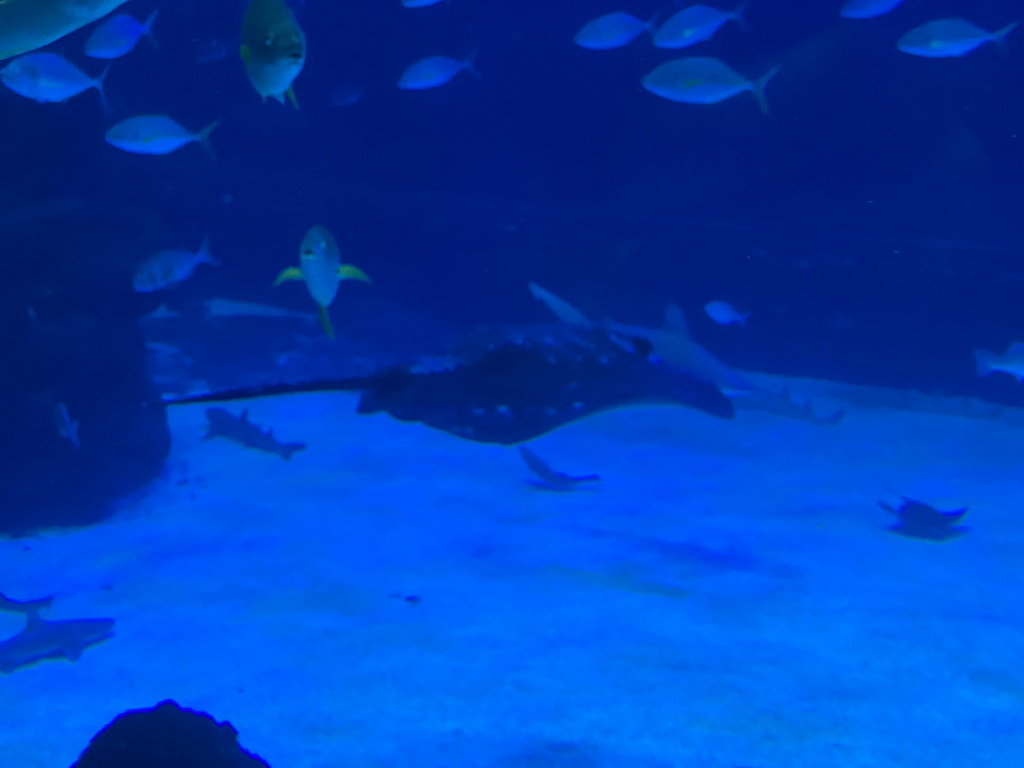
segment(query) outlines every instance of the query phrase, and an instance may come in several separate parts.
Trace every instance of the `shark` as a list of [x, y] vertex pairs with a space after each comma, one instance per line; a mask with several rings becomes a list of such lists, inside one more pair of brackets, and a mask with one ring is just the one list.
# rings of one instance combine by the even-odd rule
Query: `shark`
[[270, 429], [263, 429], [249, 420], [247, 410], [236, 416], [222, 408], [210, 408], [206, 410], [207, 422], [207, 432], [203, 439], [224, 438], [244, 447], [275, 454], [289, 461], [294, 453], [306, 449], [306, 444], [299, 442], [280, 442]]
[[[100, 643], [112, 637], [115, 621], [107, 618], [92, 619], [48, 620], [41, 617], [38, 608], [25, 610], [26, 624], [20, 633], [0, 643], [0, 673], [9, 674], [17, 670], [44, 660], [57, 659], [77, 660], [87, 648]], [[15, 603], [24, 607], [26, 603]]]
[[304, 382], [290, 382], [164, 399], [163, 403], [178, 404], [228, 401], [296, 392], [359, 391], [357, 412], [364, 414], [386, 413], [399, 421], [420, 423], [470, 441], [508, 445], [523, 443], [592, 414], [634, 404], [678, 404], [724, 419], [734, 417], [733, 403], [715, 385], [659, 360], [648, 340], [606, 327], [557, 324], [525, 327], [488, 326], [469, 332], [444, 354], [421, 357], [407, 365], [385, 367], [367, 376]]

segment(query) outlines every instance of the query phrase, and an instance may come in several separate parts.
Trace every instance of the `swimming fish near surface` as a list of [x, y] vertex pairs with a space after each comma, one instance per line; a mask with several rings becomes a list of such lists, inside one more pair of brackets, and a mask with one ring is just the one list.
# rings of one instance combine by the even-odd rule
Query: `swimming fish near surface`
[[221, 121], [215, 121], [197, 133], [188, 130], [167, 115], [142, 115], [125, 119], [111, 127], [105, 134], [106, 141], [111, 145], [121, 150], [136, 154], [153, 155], [166, 155], [192, 143], [199, 143], [211, 159], [215, 158], [214, 152], [209, 140], [210, 135]]
[[250, 83], [264, 102], [269, 97], [283, 104], [286, 96], [297, 110], [299, 105], [294, 90], [294, 83], [304, 67], [306, 56], [306, 36], [285, 0], [251, 0], [245, 11], [242, 28], [240, 54]]
[[128, 14], [116, 14], [108, 18], [96, 27], [87, 39], [84, 48], [86, 55], [94, 58], [106, 60], [120, 58], [133, 50], [142, 37], [146, 37], [154, 48], [160, 48], [151, 31], [159, 10], [155, 10], [142, 22]]
[[774, 67], [760, 77], [753, 80], [747, 79], [716, 58], [706, 57], [686, 57], [666, 62], [658, 66], [642, 79], [643, 87], [651, 93], [676, 102], [695, 104], [707, 104], [718, 103], [746, 91], [752, 92], [762, 112], [768, 114], [768, 107], [764, 92], [766, 84], [779, 72], [779, 67]]
[[317, 307], [321, 324], [329, 338], [333, 339], [335, 334], [329, 315], [329, 308], [337, 296], [342, 280], [355, 280], [371, 282], [370, 278], [360, 269], [352, 265], [341, 263], [340, 249], [332, 233], [324, 225], [316, 225], [306, 232], [300, 246], [300, 266], [283, 270], [274, 281], [274, 287], [286, 281], [300, 280], [304, 282]]
[[75, 662], [87, 648], [105, 641], [113, 636], [114, 620], [105, 618], [97, 619], [82, 619], [50, 621], [39, 616], [38, 610], [27, 610], [25, 628], [19, 634], [0, 642], [0, 673], [9, 674], [23, 667], [48, 659], [65, 659]]
[[578, 46], [592, 50], [609, 50], [622, 47], [632, 42], [643, 33], [651, 30], [652, 24], [625, 12], [613, 12], [594, 19], [583, 25], [574, 37], [574, 41]]
[[1017, 20], [994, 32], [987, 31], [962, 18], [944, 18], [925, 23], [907, 32], [899, 39], [897, 46], [900, 51], [910, 54], [930, 58], [942, 58], [963, 56], [973, 51], [986, 43], [992, 42], [999, 46], [1005, 46], [1005, 37], [1021, 23]]
[[6, 0], [0, 3], [0, 60], [41, 48], [105, 16], [128, 0]]
[[701, 4], [692, 5], [677, 12], [660, 24], [654, 34], [653, 41], [655, 47], [666, 49], [682, 49], [711, 39], [721, 27], [730, 21], [735, 21], [745, 25], [743, 14], [748, 2], [744, 2], [732, 11], [727, 11]]
[[384, 412], [401, 421], [418, 422], [467, 440], [508, 445], [524, 442], [593, 414], [623, 406], [646, 403], [679, 404], [722, 418], [734, 416], [733, 404], [714, 384], [697, 379], [676, 368], [657, 361], [647, 340], [600, 327], [563, 325], [520, 328], [491, 327], [469, 334], [447, 354], [422, 359], [411, 365], [386, 368], [368, 376], [312, 382], [288, 383], [166, 399], [166, 403], [212, 402], [300, 392], [360, 391], [357, 412], [367, 414]]
[[63, 102], [92, 88], [98, 91], [103, 107], [108, 108], [103, 86], [109, 67], [94, 79], [58, 54], [47, 52], [38, 52], [22, 55], [8, 63], [0, 72], [0, 81], [13, 92], [40, 103], [52, 103]]
[[306, 448], [306, 444], [299, 442], [280, 442], [269, 428], [265, 430], [248, 420], [248, 409], [236, 416], [222, 408], [209, 408], [206, 412], [208, 423], [207, 432], [203, 440], [223, 438], [242, 446], [277, 455], [286, 460], [290, 460], [293, 454]]

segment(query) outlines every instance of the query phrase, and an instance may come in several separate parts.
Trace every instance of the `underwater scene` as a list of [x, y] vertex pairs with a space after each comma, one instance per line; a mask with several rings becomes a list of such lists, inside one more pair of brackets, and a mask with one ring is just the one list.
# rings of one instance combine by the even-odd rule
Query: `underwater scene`
[[1024, 765], [1024, 195], [1024, 5], [1007, 0], [6, 0], [0, 0], [0, 108], [3, 112], [0, 315], [0, 768], [941, 768]]

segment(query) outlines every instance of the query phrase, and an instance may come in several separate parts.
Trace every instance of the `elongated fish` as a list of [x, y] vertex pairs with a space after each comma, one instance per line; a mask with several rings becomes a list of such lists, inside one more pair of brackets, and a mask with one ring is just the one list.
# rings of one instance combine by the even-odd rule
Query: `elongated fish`
[[0, 60], [41, 48], [103, 17], [125, 3], [127, 0], [6, 0], [0, 3]]
[[368, 376], [310, 382], [286, 383], [168, 399], [167, 403], [215, 402], [298, 392], [360, 391], [358, 413], [369, 414], [384, 412], [401, 421], [418, 422], [470, 441], [510, 445], [525, 442], [589, 415], [636, 403], [666, 403], [691, 407], [722, 418], [733, 417], [733, 403], [712, 383], [697, 379], [681, 369], [658, 361], [647, 340], [601, 327], [563, 324], [521, 328], [490, 327], [469, 334], [447, 354], [423, 358], [411, 365], [386, 368]]
[[112, 637], [115, 623], [113, 619], [82, 619], [50, 621], [42, 618], [37, 611], [27, 611], [26, 624], [22, 632], [0, 643], [0, 673], [8, 674], [23, 667], [48, 659], [65, 659], [76, 662], [85, 650]]
[[269, 97], [283, 104], [286, 95], [296, 109], [299, 105], [293, 89], [293, 83], [303, 69], [306, 56], [306, 42], [305, 35], [287, 4], [282, 0], [252, 0], [247, 7], [243, 20], [240, 53], [250, 83], [264, 101]]
[[359, 280], [365, 282], [371, 282], [369, 277], [360, 269], [352, 265], [342, 264], [339, 247], [332, 233], [324, 225], [317, 225], [308, 230], [302, 241], [300, 249], [300, 266], [286, 269], [279, 274], [274, 283], [275, 287], [286, 281], [299, 280], [304, 281], [310, 294], [317, 306], [321, 323], [329, 338], [334, 338], [334, 331], [329, 315], [328, 309], [336, 297], [342, 280]]

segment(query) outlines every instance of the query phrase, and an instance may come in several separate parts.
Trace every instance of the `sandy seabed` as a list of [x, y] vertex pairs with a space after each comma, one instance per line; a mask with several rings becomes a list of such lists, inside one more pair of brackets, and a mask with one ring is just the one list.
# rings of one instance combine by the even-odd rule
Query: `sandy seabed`
[[[309, 447], [288, 461], [219, 440], [204, 441], [204, 408], [176, 407], [169, 412], [175, 445], [164, 477], [101, 526], [0, 542], [0, 586], [16, 598], [56, 595], [47, 618], [114, 617], [117, 635], [74, 662], [48, 661], [0, 677], [0, 753], [4, 767], [62, 768], [71, 764], [95, 733], [120, 712], [171, 698], [235, 724], [242, 744], [277, 768], [519, 768], [814, 768], [1008, 766], [1024, 764], [1024, 428], [1004, 421], [879, 408], [855, 408], [839, 427], [818, 427], [763, 413], [742, 413], [731, 423], [679, 408], [628, 409], [593, 417], [535, 441], [533, 448], [560, 471], [604, 476], [593, 490], [558, 494], [533, 488], [515, 449], [475, 444], [381, 416], [358, 416], [348, 394], [271, 398], [246, 404], [253, 420]], [[968, 535], [945, 544], [904, 538], [886, 530], [893, 520], [875, 504], [895, 491], [945, 507], [970, 506]], [[0, 613], [0, 638], [18, 633], [23, 619]]]

